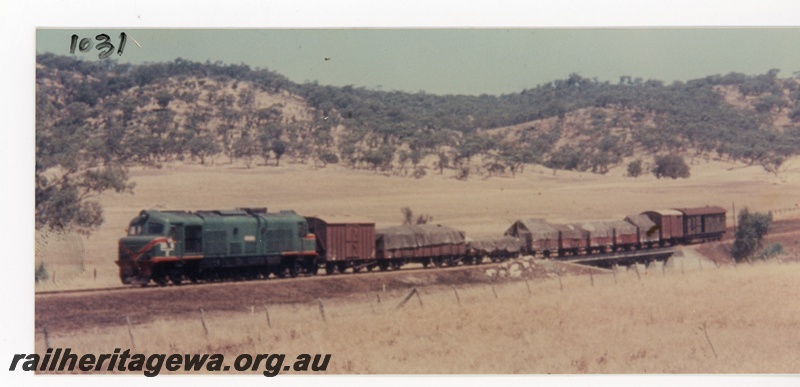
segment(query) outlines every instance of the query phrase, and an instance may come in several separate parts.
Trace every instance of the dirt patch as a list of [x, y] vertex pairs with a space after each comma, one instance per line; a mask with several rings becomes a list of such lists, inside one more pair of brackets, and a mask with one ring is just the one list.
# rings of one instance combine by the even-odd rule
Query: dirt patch
[[[409, 269], [396, 272], [309, 277], [290, 279], [229, 283], [122, 289], [124, 290], [78, 294], [40, 294], [35, 297], [35, 325], [38, 331], [46, 327], [51, 331], [84, 329], [126, 324], [126, 316], [135, 324], [166, 318], [178, 318], [197, 313], [200, 307], [208, 310], [239, 311], [255, 306], [262, 306], [266, 304], [315, 303], [317, 299], [350, 298], [362, 298], [368, 292], [388, 292], [389, 296], [396, 297], [418, 286], [432, 289], [455, 286], [466, 287], [508, 281], [512, 279], [490, 278], [483, 272], [498, 265], [483, 265], [479, 266], [432, 270]], [[561, 266], [549, 264], [527, 272], [526, 278], [548, 278], [548, 273]]]

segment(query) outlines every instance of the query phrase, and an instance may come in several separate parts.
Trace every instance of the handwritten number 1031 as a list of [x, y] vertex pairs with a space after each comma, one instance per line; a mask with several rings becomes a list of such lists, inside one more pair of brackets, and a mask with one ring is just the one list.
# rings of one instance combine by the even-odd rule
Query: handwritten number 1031
[[[110, 37], [106, 34], [100, 34], [94, 37], [99, 42], [96, 46], [97, 49], [101, 51], [98, 55], [99, 59], [106, 59], [111, 55], [115, 47], [110, 41]], [[93, 49], [94, 43], [91, 38], [84, 38], [79, 40], [79, 36], [75, 34], [71, 36], [70, 53], [74, 55], [76, 48], [81, 52], [88, 52]], [[119, 46], [117, 50], [118, 55], [122, 56], [127, 39], [126, 33], [122, 32], [119, 38]]]

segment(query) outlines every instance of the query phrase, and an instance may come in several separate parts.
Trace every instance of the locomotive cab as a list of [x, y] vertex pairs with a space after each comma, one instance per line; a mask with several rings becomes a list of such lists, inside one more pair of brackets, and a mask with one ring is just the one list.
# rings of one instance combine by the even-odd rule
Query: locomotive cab
[[157, 211], [142, 211], [139, 216], [131, 220], [127, 232], [127, 236], [120, 239], [119, 244], [119, 252], [117, 264], [120, 268], [120, 274], [123, 284], [147, 284], [153, 276], [155, 267], [159, 262], [174, 261], [184, 256], [184, 238], [185, 232], [183, 224], [172, 222]]

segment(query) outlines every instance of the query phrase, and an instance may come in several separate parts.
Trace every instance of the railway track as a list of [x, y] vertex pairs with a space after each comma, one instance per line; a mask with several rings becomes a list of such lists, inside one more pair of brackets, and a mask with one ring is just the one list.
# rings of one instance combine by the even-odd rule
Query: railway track
[[[383, 272], [369, 272], [363, 271], [356, 273], [351, 272], [337, 275], [311, 275], [292, 278], [276, 278], [218, 282], [187, 283], [179, 285], [155, 286], [151, 285], [146, 287], [124, 286], [97, 288], [62, 290], [40, 291], [35, 293], [36, 299], [54, 296], [76, 296], [103, 293], [118, 292], [135, 292], [182, 288], [214, 286], [227, 286], [238, 284], [269, 282], [302, 281], [335, 279], [356, 274], [379, 274], [390, 275], [397, 273], [429, 272], [432, 268], [436, 271], [449, 270], [467, 270], [482, 267], [490, 268], [499, 264], [501, 262], [493, 262], [476, 265], [460, 265], [451, 267], [433, 268], [411, 267]], [[604, 267], [609, 267], [615, 264], [629, 264], [633, 262], [664, 261], [674, 253], [674, 247], [663, 248], [599, 254], [559, 257], [554, 260]]]
[[342, 278], [362, 278], [366, 276], [390, 276], [395, 274], [420, 272], [431, 273], [458, 270], [468, 270], [482, 267], [490, 268], [499, 264], [494, 262], [488, 263], [477, 265], [464, 265], [436, 268], [432, 266], [428, 268], [424, 268], [417, 264], [408, 265], [416, 267], [407, 267], [399, 270], [379, 271], [372, 272], [364, 271], [330, 275], [309, 275], [292, 278], [291, 277], [283, 278], [271, 277], [267, 279], [260, 279], [233, 281], [213, 282], [184, 283], [180, 285], [171, 285], [161, 286], [151, 285], [143, 287], [131, 286], [61, 290], [38, 291], [34, 294], [37, 299], [58, 296], [78, 296], [104, 293], [129, 292], [144, 292], [174, 289], [200, 288], [207, 287], [232, 286], [251, 284], [258, 284], [281, 283], [301, 281], [317, 281], [334, 280]]
[[665, 261], [671, 257], [676, 251], [675, 247], [660, 248], [641, 250], [629, 251], [601, 254], [585, 255], [574, 257], [566, 257], [567, 259], [560, 258], [560, 260], [576, 263], [602, 267], [610, 267], [616, 264], [628, 265], [634, 263], [646, 263], [656, 261]]

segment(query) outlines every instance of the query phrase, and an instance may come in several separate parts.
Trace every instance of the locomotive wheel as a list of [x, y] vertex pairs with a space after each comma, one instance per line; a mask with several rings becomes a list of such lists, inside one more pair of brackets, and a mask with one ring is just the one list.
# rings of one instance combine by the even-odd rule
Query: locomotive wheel
[[336, 267], [334, 263], [328, 262], [330, 263], [326, 263], [326, 269], [325, 267], [326, 274], [331, 275], [335, 273], [336, 269]]
[[168, 278], [164, 275], [159, 275], [153, 277], [154, 282], [159, 286], [166, 286], [168, 283]]
[[180, 274], [171, 274], [169, 277], [170, 281], [175, 285], [181, 285], [182, 281], [182, 275]]

